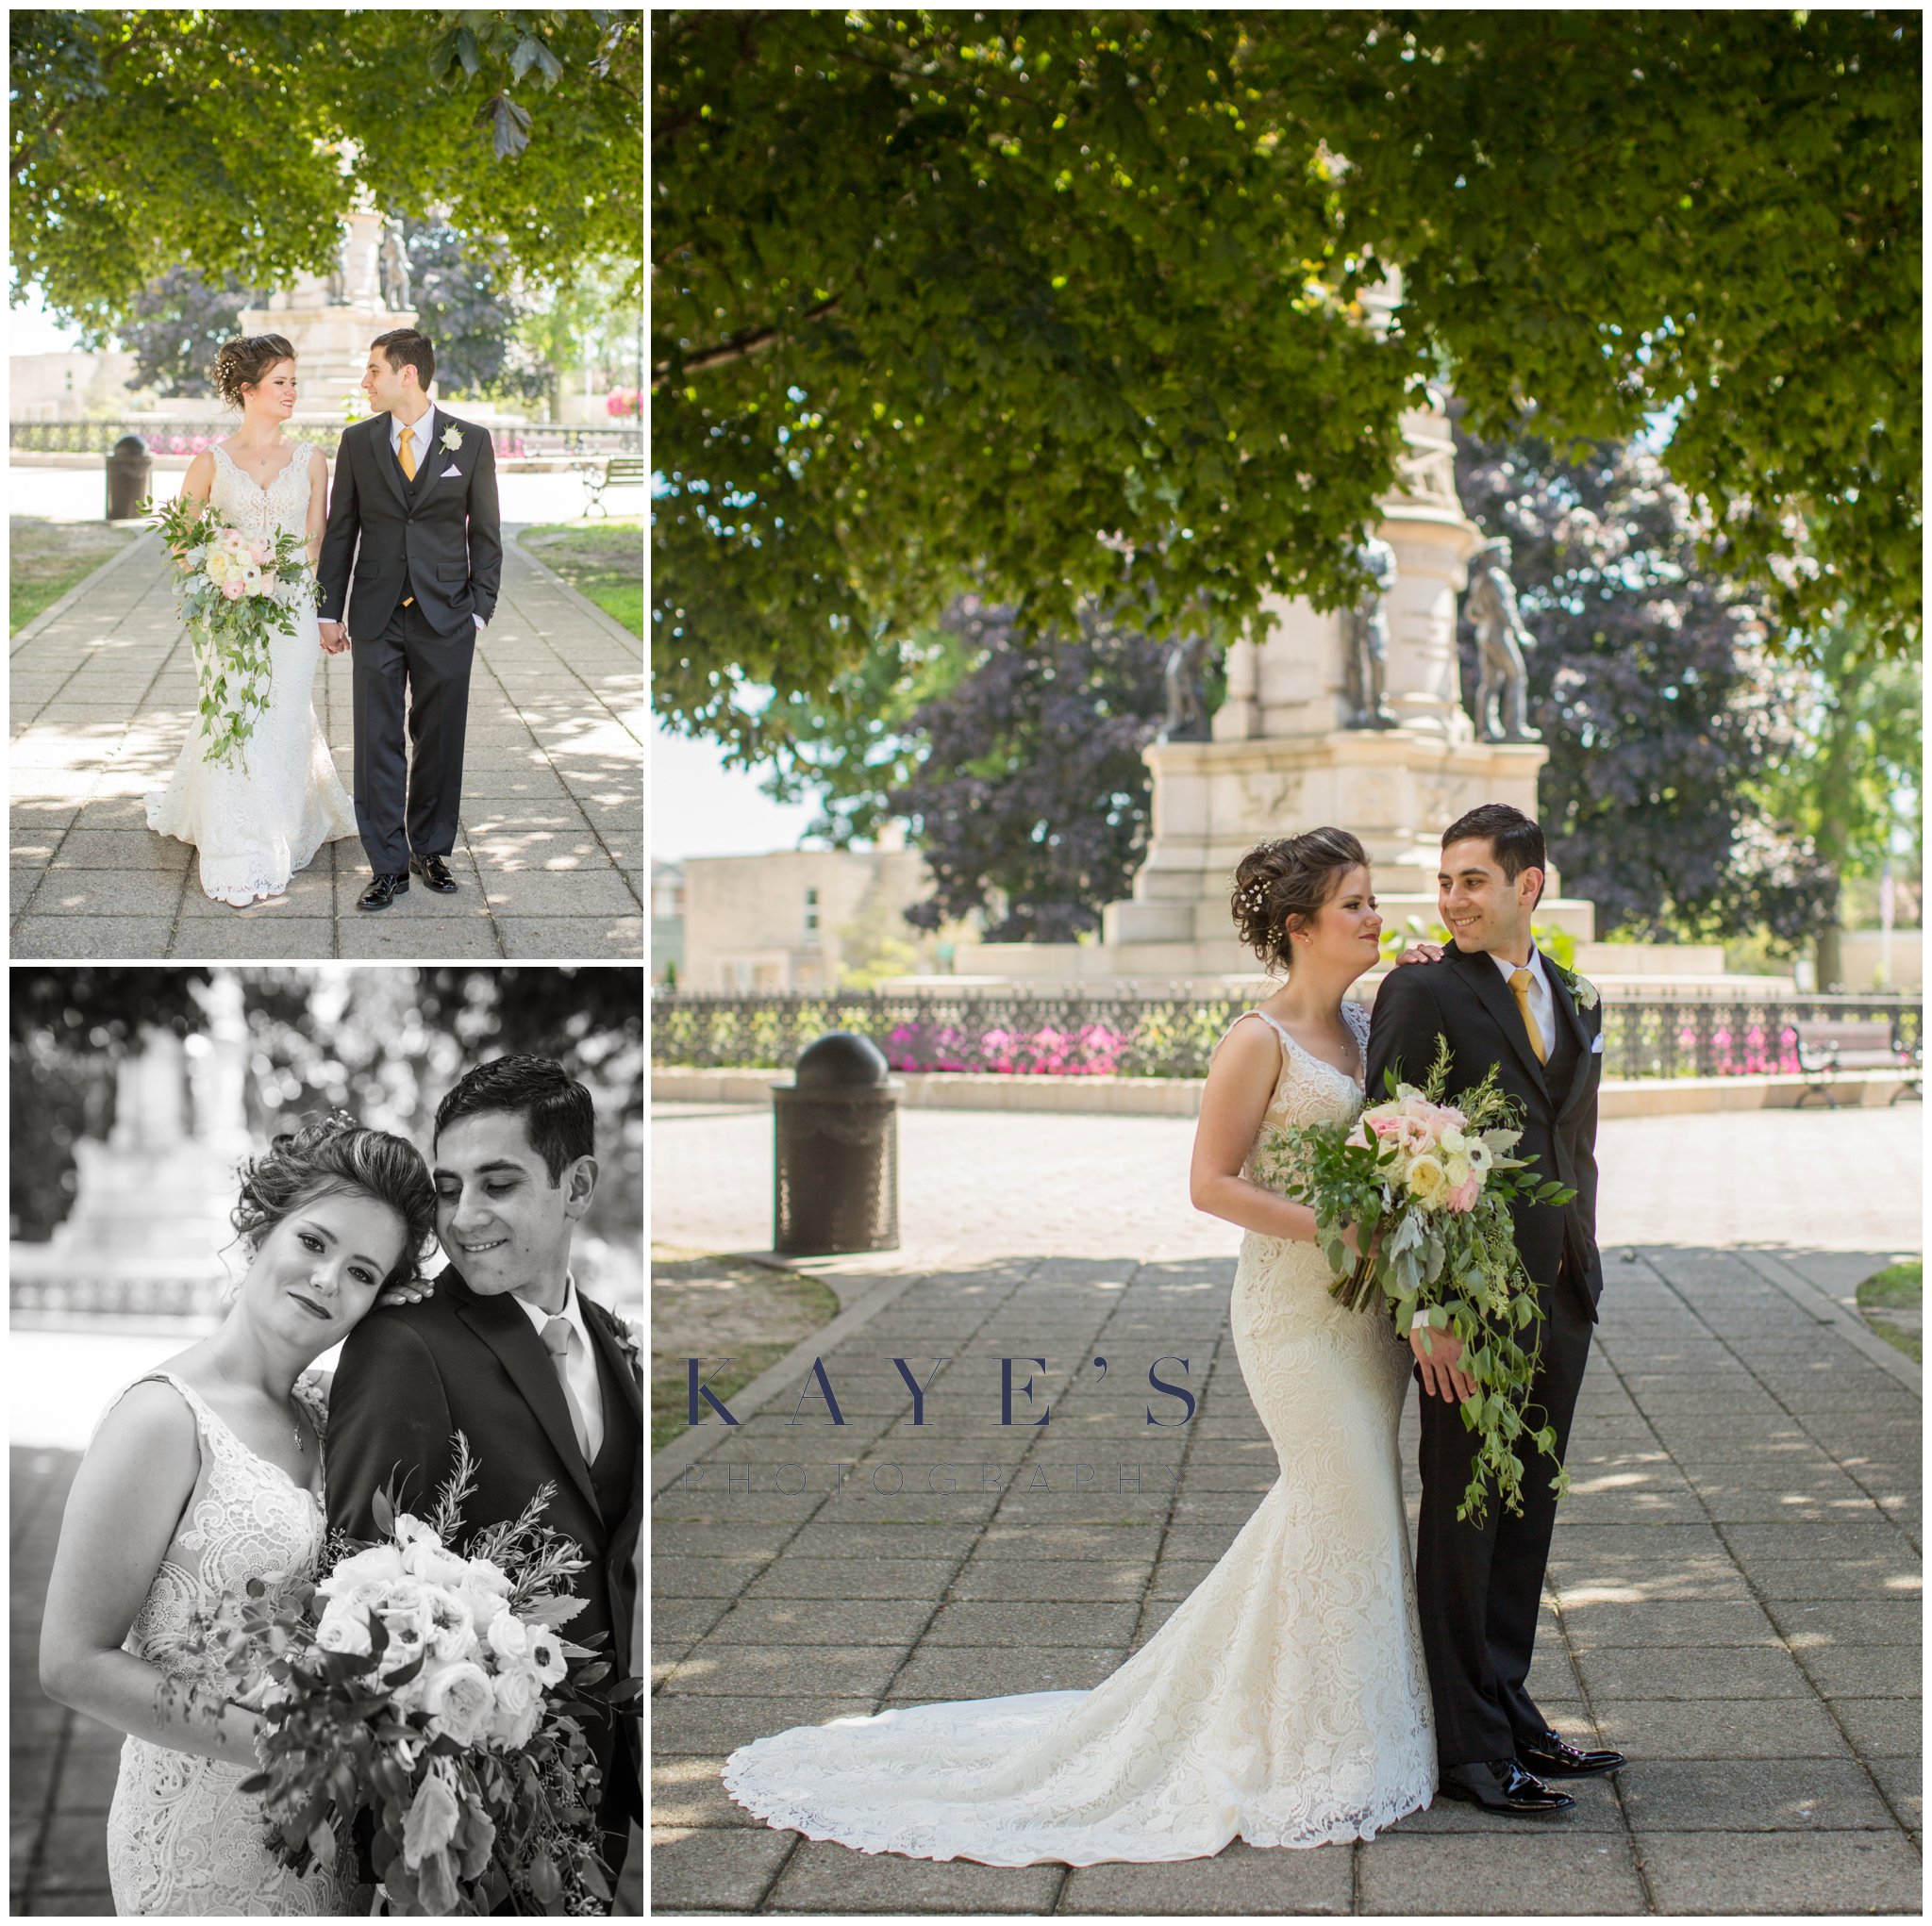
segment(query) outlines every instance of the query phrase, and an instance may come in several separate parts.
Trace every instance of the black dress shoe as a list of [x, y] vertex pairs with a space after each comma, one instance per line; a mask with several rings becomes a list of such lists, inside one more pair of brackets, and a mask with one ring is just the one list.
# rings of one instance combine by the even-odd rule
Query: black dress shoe
[[1542, 1816], [1569, 1809], [1575, 1802], [1570, 1795], [1548, 1788], [1511, 1759], [1446, 1767], [1441, 1769], [1440, 1794], [1471, 1802], [1488, 1811], [1508, 1816]]
[[1584, 1776], [1618, 1769], [1628, 1764], [1624, 1755], [1613, 1750], [1586, 1751], [1567, 1744], [1554, 1730], [1547, 1730], [1530, 1740], [1518, 1743], [1517, 1760], [1527, 1771], [1545, 1776]]
[[411, 857], [410, 870], [423, 877], [426, 886], [438, 893], [454, 893], [458, 886], [449, 872], [443, 857], [433, 855], [420, 858]]
[[370, 887], [358, 901], [358, 908], [366, 912], [389, 908], [396, 896], [408, 892], [409, 883], [407, 873], [388, 872], [377, 872], [374, 876]]

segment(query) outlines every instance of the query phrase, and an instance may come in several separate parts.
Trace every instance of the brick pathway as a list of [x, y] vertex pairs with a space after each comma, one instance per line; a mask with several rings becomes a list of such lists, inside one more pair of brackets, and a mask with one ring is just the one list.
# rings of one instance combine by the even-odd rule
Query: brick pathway
[[[871, 1318], [819, 1337], [848, 1427], [790, 1429], [801, 1369], [763, 1408], [674, 1443], [654, 1463], [654, 1910], [703, 1912], [1758, 1914], [1919, 1910], [1920, 1395], [1918, 1370], [1875, 1341], [1838, 1302], [1889, 1255], [1650, 1247], [1611, 1254], [1601, 1334], [1581, 1402], [1532, 1685], [1567, 1735], [1626, 1749], [1635, 1763], [1613, 1778], [1581, 1783], [1573, 1814], [1537, 1828], [1442, 1803], [1367, 1844], [1263, 1853], [1238, 1842], [1214, 1858], [1163, 1866], [1004, 1868], [864, 1854], [754, 1823], [716, 1783], [727, 1751], [753, 1735], [898, 1702], [1092, 1685], [1154, 1633], [1226, 1547], [1274, 1476], [1265, 1435], [1244, 1393], [1225, 1320], [1230, 1261], [1012, 1257], [933, 1272], [874, 1266]], [[1202, 1408], [1181, 1436], [1145, 1442], [1146, 1363], [1165, 1352], [1188, 1357]], [[998, 1432], [998, 1356], [1047, 1356], [1052, 1430]], [[889, 1358], [954, 1357], [928, 1399], [929, 1440], [894, 1430], [910, 1404]], [[1099, 1353], [1116, 1364], [1103, 1385], [1081, 1364]], [[1412, 1404], [1403, 1461], [1415, 1461]]]
[[[508, 523], [497, 616], [479, 640], [472, 686], [460, 837], [450, 864], [460, 889], [445, 899], [417, 887], [387, 913], [362, 914], [353, 906], [367, 880], [366, 859], [354, 838], [326, 846], [279, 898], [239, 911], [202, 895], [189, 847], [145, 829], [142, 794], [166, 782], [191, 722], [194, 686], [187, 639], [175, 621], [158, 537], [145, 536], [14, 638], [11, 655], [11, 955], [22, 957], [486, 958], [637, 957], [642, 954], [641, 642], [518, 547]], [[326, 657], [316, 695], [345, 787], [351, 771], [351, 657]]]

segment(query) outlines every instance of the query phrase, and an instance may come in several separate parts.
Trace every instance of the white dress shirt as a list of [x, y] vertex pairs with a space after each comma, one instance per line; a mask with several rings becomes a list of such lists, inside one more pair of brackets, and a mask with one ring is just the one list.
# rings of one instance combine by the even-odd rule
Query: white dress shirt
[[1518, 968], [1527, 968], [1531, 976], [1528, 996], [1530, 1010], [1540, 1031], [1545, 1057], [1554, 1054], [1557, 1023], [1553, 995], [1540, 953], [1533, 944], [1527, 964], [1514, 963], [1491, 952], [1492, 957], [1502, 975], [1507, 988], [1510, 978]]
[[[424, 462], [432, 458], [446, 461], [451, 457], [448, 452], [436, 445], [435, 407], [432, 403], [418, 421], [409, 424], [411, 458], [420, 475]], [[391, 451], [401, 465], [401, 435], [405, 425], [391, 410], [389, 416]], [[486, 625], [484, 620], [473, 613], [473, 620], [479, 630]]]
[[530, 1320], [541, 1342], [544, 1328], [554, 1314], [564, 1317], [572, 1327], [566, 1360], [566, 1376], [583, 1417], [588, 1436], [587, 1465], [595, 1459], [604, 1437], [604, 1418], [595, 1353], [572, 1275], [567, 1273], [564, 1305], [559, 1313], [549, 1313], [519, 1295], [514, 1299]]

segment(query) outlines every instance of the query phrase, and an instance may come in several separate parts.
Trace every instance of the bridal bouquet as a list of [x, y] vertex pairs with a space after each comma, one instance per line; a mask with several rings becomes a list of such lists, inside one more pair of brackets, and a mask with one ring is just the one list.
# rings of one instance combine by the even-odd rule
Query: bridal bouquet
[[[1460, 1406], [1463, 1424], [1478, 1436], [1476, 1457], [1457, 1517], [1484, 1519], [1491, 1482], [1507, 1508], [1520, 1513], [1524, 1466], [1515, 1447], [1524, 1437], [1554, 1459], [1556, 1434], [1548, 1424], [1531, 1429], [1526, 1406], [1541, 1341], [1533, 1328], [1544, 1316], [1516, 1249], [1509, 1205], [1516, 1199], [1561, 1205], [1575, 1194], [1570, 1187], [1527, 1176], [1535, 1160], [1511, 1154], [1522, 1134], [1517, 1107], [1496, 1085], [1493, 1066], [1477, 1087], [1445, 1102], [1450, 1048], [1445, 1038], [1422, 1088], [1386, 1076], [1389, 1100], [1366, 1108], [1355, 1121], [1271, 1130], [1257, 1154], [1257, 1174], [1316, 1212], [1317, 1239], [1338, 1278], [1331, 1292], [1350, 1308], [1375, 1308], [1391, 1316], [1399, 1337], [1415, 1329], [1450, 1331], [1463, 1342], [1459, 1367], [1478, 1387]], [[1351, 1223], [1367, 1256], [1352, 1261], [1342, 1235]], [[1568, 1484], [1560, 1464], [1553, 1483], [1560, 1494]]]
[[208, 759], [239, 769], [243, 748], [270, 698], [270, 638], [295, 634], [295, 610], [304, 595], [319, 606], [320, 589], [308, 565], [304, 539], [285, 530], [253, 537], [226, 524], [211, 505], [176, 497], [156, 511], [150, 497], [140, 505], [182, 569], [175, 585], [178, 614], [189, 631], [197, 677], [200, 713]]
[[[572, 1541], [538, 1522], [553, 1490], [542, 1486], [518, 1520], [477, 1531], [465, 1556], [449, 1548], [460, 1530], [460, 1503], [475, 1488], [475, 1463], [459, 1432], [457, 1465], [427, 1521], [398, 1511], [383, 1493], [374, 1506], [386, 1537], [367, 1547], [335, 1535], [331, 1568], [320, 1581], [271, 1587], [252, 1578], [244, 1599], [226, 1601], [210, 1631], [232, 1676], [251, 1683], [267, 1726], [258, 1745], [265, 1768], [239, 1789], [262, 1796], [274, 1851], [298, 1873], [337, 1852], [336, 1829], [365, 1810], [373, 1816], [372, 1864], [392, 1914], [487, 1914], [507, 1899], [516, 1912], [592, 1913], [608, 1909], [610, 1881], [596, 1846], [597, 1769], [577, 1717], [594, 1710], [579, 1696], [607, 1678], [609, 1662], [598, 1659], [567, 1683], [565, 1657], [595, 1658], [555, 1629], [583, 1606], [561, 1584], [586, 1563]], [[602, 1696], [613, 1705], [640, 1689], [630, 1680]]]

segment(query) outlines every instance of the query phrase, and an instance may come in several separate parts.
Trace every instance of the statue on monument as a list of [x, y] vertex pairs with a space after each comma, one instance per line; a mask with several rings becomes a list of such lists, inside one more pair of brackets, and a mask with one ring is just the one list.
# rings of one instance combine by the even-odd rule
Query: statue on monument
[[1480, 661], [1475, 720], [1483, 740], [1540, 741], [1541, 733], [1529, 726], [1526, 716], [1527, 679], [1524, 652], [1534, 641], [1522, 623], [1509, 573], [1512, 547], [1506, 537], [1486, 541], [1472, 558], [1465, 608], [1474, 627]]
[[401, 310], [409, 308], [411, 289], [406, 255], [397, 230], [392, 226], [386, 226], [380, 254], [383, 299], [391, 310]]
[[1208, 741], [1211, 734], [1205, 691], [1205, 661], [1208, 644], [1206, 636], [1195, 633], [1170, 646], [1163, 669], [1168, 713], [1158, 739], [1168, 742]]
[[1389, 637], [1385, 601], [1396, 576], [1397, 565], [1393, 548], [1378, 538], [1370, 535], [1356, 548], [1356, 557], [1372, 578], [1374, 587], [1356, 606], [1341, 612], [1345, 687], [1349, 714], [1345, 726], [1351, 729], [1384, 729], [1397, 726], [1399, 720], [1387, 704], [1384, 689]]

